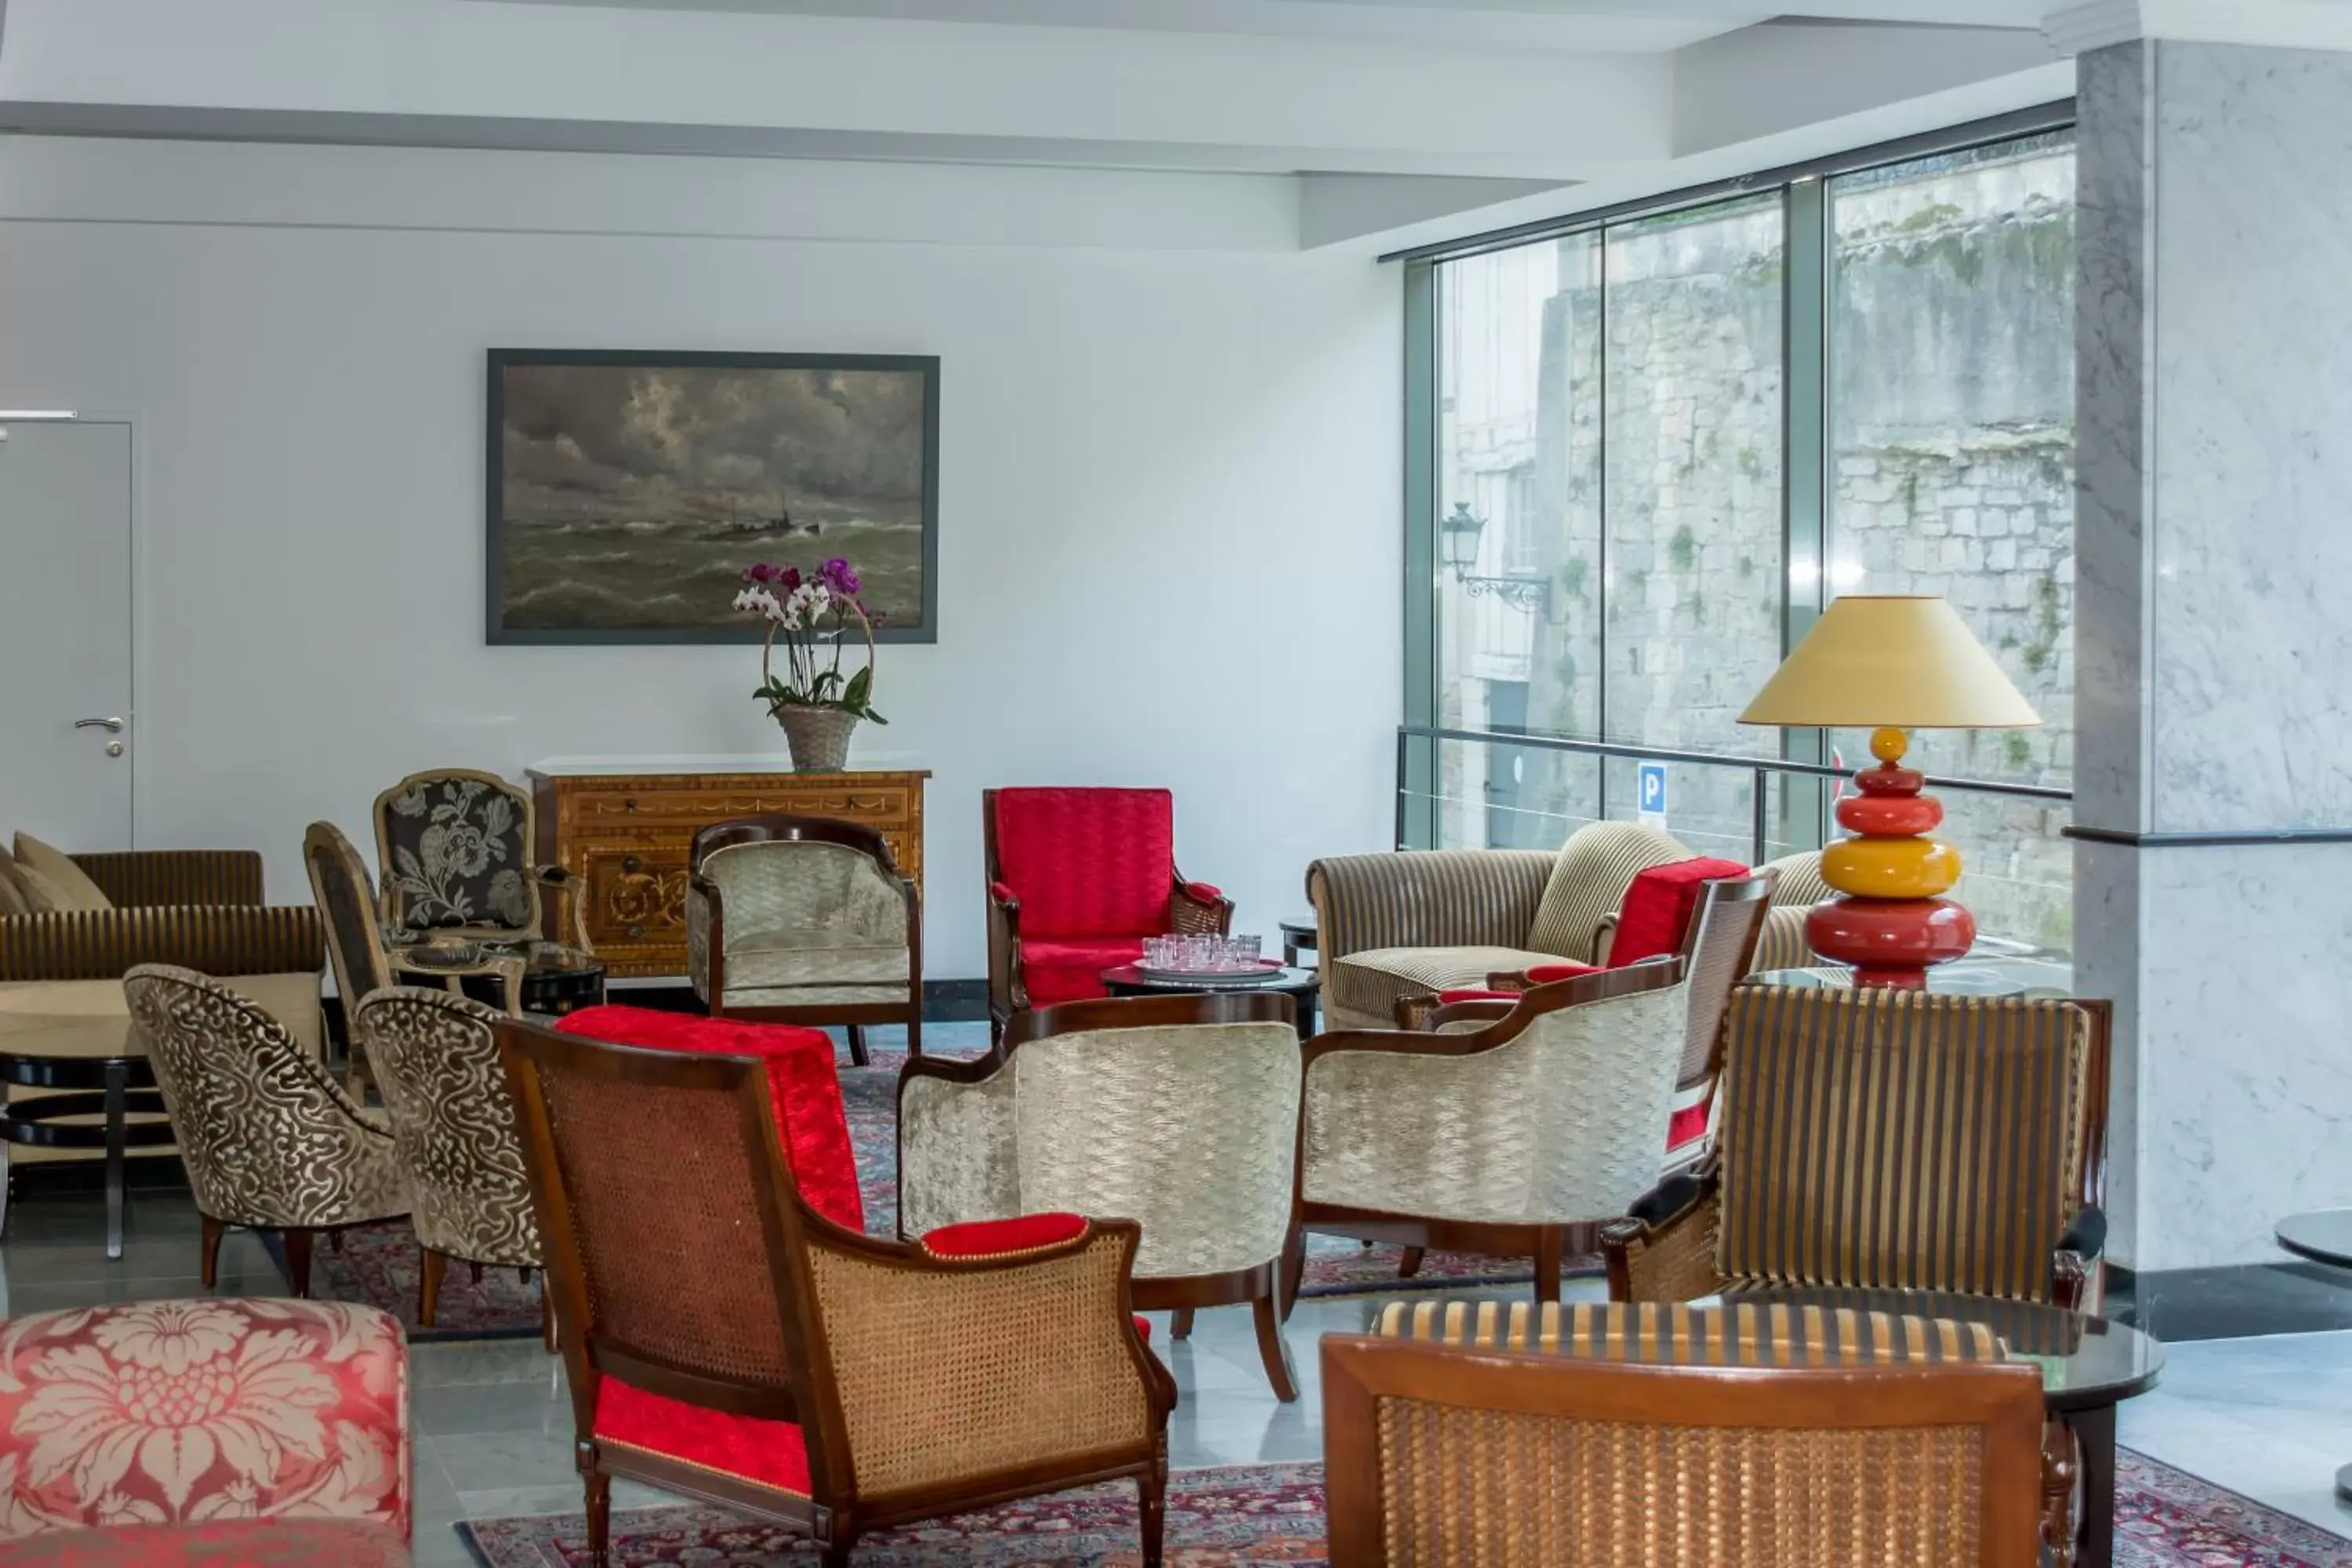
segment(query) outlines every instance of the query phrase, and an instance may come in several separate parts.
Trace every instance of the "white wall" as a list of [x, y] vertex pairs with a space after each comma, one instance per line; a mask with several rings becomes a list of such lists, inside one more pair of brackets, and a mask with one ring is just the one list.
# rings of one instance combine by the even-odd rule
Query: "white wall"
[[[407, 770], [454, 763], [513, 773], [553, 754], [774, 752], [782, 740], [751, 700], [755, 649], [487, 647], [482, 639], [483, 350], [494, 345], [923, 353], [943, 358], [940, 643], [885, 648], [876, 699], [893, 723], [871, 742], [929, 766], [928, 967], [935, 979], [982, 973], [977, 792], [994, 783], [1159, 783], [1175, 788], [1184, 869], [1224, 885], [1254, 931], [1302, 906], [1302, 868], [1315, 855], [1386, 846], [1399, 694], [1400, 284], [1392, 270], [1272, 248], [1297, 230], [1270, 181], [869, 165], [855, 168], [412, 151], [70, 142], [0, 140], [0, 405], [131, 410], [139, 420], [140, 540], [137, 837], [143, 846], [258, 846], [278, 900], [307, 897], [297, 850], [304, 824], [324, 816], [362, 837], [373, 793]], [[618, 194], [646, 183], [709, 192], [706, 211], [672, 195], [662, 222], [702, 236], [740, 233], [739, 210], [804, 210], [815, 240], [648, 234], [633, 206], [597, 212], [600, 163]], [[1017, 200], [1060, 244], [1006, 245], [992, 214]], [[1211, 249], [1125, 248], [1127, 233], [1160, 246], [1171, 229]], [[513, 232], [478, 226], [486, 205], [514, 214]]]

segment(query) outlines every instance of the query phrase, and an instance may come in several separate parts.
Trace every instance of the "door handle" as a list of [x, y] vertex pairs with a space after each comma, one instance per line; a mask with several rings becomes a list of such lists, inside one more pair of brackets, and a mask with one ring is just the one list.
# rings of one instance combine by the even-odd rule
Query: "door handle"
[[83, 718], [75, 721], [73, 727], [78, 730], [87, 728], [100, 728], [112, 732], [119, 732], [123, 730], [125, 721], [120, 717]]

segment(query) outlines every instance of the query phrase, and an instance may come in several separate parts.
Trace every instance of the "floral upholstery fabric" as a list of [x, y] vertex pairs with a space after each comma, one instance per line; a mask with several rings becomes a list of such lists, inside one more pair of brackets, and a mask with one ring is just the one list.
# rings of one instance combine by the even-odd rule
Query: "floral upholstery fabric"
[[326, 1519], [371, 1521], [405, 1542], [410, 1530], [410, 1437], [407, 1365], [403, 1331], [394, 1318], [367, 1306], [270, 1299], [208, 1299], [154, 1301], [33, 1314], [0, 1325], [0, 1537], [89, 1528], [257, 1519]]
[[360, 1108], [284, 1026], [252, 1001], [194, 972], [161, 965], [135, 967], [123, 982], [126, 999], [159, 1082], [200, 1213], [226, 1223], [268, 1228], [331, 1226], [403, 1215], [409, 1210], [408, 1184], [389, 1127]]
[[357, 1521], [324, 1520], [257, 1521], [234, 1520], [184, 1526], [142, 1525], [102, 1530], [56, 1531], [15, 1542], [0, 1541], [0, 1568], [314, 1568], [324, 1563], [339, 1568], [408, 1568], [414, 1560], [403, 1538], [383, 1526]]
[[377, 825], [385, 880], [387, 921], [396, 930], [474, 929], [504, 933], [540, 932], [539, 898], [530, 862], [530, 798], [520, 789], [488, 774], [452, 773], [445, 776], [415, 776], [377, 800]]
[[377, 992], [358, 1005], [353, 1024], [383, 1095], [400, 1159], [408, 1177], [414, 1225], [422, 1246], [471, 1261], [529, 1268], [541, 1266], [541, 1249], [516, 1118], [494, 1031], [499, 1014], [478, 1003], [443, 992], [403, 989]]

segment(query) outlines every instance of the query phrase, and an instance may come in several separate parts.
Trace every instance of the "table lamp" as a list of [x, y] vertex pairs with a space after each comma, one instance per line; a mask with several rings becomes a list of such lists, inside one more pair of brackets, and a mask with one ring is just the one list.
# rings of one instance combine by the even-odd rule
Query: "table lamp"
[[1941, 804], [1922, 793], [1923, 774], [1901, 766], [1908, 728], [2013, 729], [2038, 726], [2041, 719], [1946, 601], [1939, 596], [1845, 595], [1834, 600], [1738, 719], [1744, 724], [1822, 728], [1870, 727], [1870, 749], [1880, 763], [1855, 775], [1860, 794], [1842, 798], [1834, 810], [1838, 822], [1857, 836], [1832, 843], [1822, 854], [1822, 879], [1841, 894], [1813, 907], [1806, 920], [1806, 940], [1817, 953], [1854, 966], [1856, 984], [1923, 988], [1928, 968], [1968, 952], [1976, 926], [1967, 909], [1943, 896], [1959, 879], [1962, 859], [1953, 846], [1926, 837], [1943, 820]]

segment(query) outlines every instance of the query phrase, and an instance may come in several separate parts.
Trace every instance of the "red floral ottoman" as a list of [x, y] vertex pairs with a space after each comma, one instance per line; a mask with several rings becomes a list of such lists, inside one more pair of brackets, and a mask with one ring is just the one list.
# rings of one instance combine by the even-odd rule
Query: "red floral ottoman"
[[0, 1568], [410, 1568], [412, 1558], [404, 1539], [384, 1525], [346, 1519], [286, 1519], [282, 1520], [228, 1520], [179, 1526], [143, 1525], [99, 1530], [56, 1531], [15, 1541], [0, 1541]]
[[241, 1519], [367, 1521], [409, 1539], [411, 1458], [406, 1351], [402, 1327], [388, 1314], [362, 1305], [271, 1299], [206, 1299], [154, 1301], [42, 1313], [0, 1322], [0, 1539], [94, 1527], [181, 1524]]

